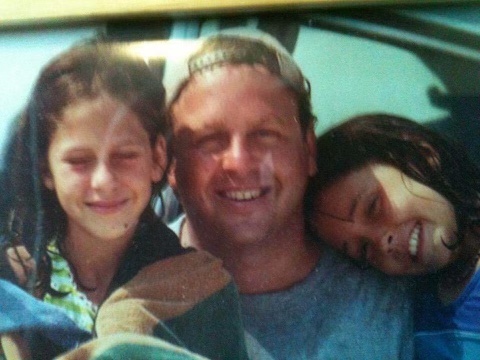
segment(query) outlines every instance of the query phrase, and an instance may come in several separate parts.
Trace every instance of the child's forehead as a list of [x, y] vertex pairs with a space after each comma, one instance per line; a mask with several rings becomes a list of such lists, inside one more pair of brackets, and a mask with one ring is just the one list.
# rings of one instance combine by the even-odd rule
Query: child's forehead
[[97, 97], [93, 99], [83, 99], [69, 105], [63, 112], [53, 137], [61, 136], [79, 140], [86, 139], [105, 141], [115, 141], [129, 139], [129, 141], [148, 141], [149, 136], [138, 116], [133, 112], [131, 108], [123, 103], [109, 96], [107, 97]]
[[88, 95], [80, 96], [72, 100], [64, 106], [62, 113], [62, 120], [67, 116], [71, 116], [77, 114], [81, 112], [90, 111], [109, 110], [115, 108], [124, 108], [128, 106], [113, 96], [106, 92], [102, 91], [92, 95]]

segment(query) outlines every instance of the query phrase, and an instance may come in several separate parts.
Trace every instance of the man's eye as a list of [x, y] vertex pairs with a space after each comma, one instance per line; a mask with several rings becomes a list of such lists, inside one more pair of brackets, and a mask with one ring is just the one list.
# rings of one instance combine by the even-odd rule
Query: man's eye
[[278, 139], [280, 137], [279, 133], [273, 130], [267, 129], [258, 129], [254, 134], [255, 137], [259, 139], [263, 139], [272, 140]]
[[201, 151], [211, 153], [220, 151], [225, 146], [226, 142], [226, 140], [222, 138], [224, 137], [213, 135], [209, 136], [206, 136], [202, 138], [195, 142], [196, 147]]

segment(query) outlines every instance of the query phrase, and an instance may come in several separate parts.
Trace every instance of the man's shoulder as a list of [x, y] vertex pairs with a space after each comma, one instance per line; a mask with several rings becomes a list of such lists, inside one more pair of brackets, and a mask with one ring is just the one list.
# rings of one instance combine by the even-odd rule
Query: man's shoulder
[[[304, 358], [306, 345], [319, 358], [369, 358], [374, 359], [397, 358], [410, 358], [412, 341], [411, 310], [411, 302], [408, 287], [399, 286], [401, 282], [372, 270], [363, 270], [332, 250], [328, 249], [323, 252], [316, 267], [305, 280], [290, 288], [280, 292], [241, 297], [244, 323], [248, 332], [275, 358], [289, 354], [291, 358]], [[312, 339], [319, 339], [313, 346]], [[283, 344], [280, 350], [278, 344]]]
[[329, 248], [325, 248], [321, 259], [316, 269], [317, 273], [317, 282], [315, 288], [320, 289], [327, 287], [331, 288], [336, 293], [342, 294], [348, 298], [350, 297], [361, 296], [364, 301], [370, 299], [389, 299], [396, 298], [397, 300], [404, 299], [406, 305], [409, 304], [413, 284], [410, 279], [403, 277], [395, 277], [386, 275], [372, 268], [366, 269], [361, 268], [349, 259]]
[[299, 318], [310, 317], [324, 323], [329, 319], [333, 321], [340, 319], [364, 321], [373, 316], [378, 320], [385, 316], [400, 319], [408, 318], [411, 314], [411, 283], [403, 279], [387, 276], [372, 269], [365, 270], [358, 267], [346, 258], [327, 248], [323, 252], [317, 265], [307, 278], [290, 288], [278, 292], [249, 296], [241, 296], [244, 313], [248, 321], [259, 322], [275, 319], [280, 322], [292, 316]]

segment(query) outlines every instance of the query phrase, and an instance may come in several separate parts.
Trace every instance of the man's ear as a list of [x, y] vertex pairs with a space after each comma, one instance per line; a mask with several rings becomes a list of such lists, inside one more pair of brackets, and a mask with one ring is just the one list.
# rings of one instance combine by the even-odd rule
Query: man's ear
[[168, 182], [170, 186], [175, 193], [177, 193], [177, 189], [176, 172], [176, 160], [177, 159], [173, 158], [169, 167], [167, 176]]
[[306, 131], [305, 138], [307, 147], [308, 165], [308, 170], [309, 176], [314, 176], [317, 172], [318, 171], [317, 167], [317, 163], [316, 159], [317, 155], [316, 144], [316, 138], [313, 126], [310, 126]]
[[151, 179], [153, 183], [159, 182], [163, 177], [166, 169], [167, 163], [167, 150], [166, 141], [163, 136], [159, 135], [156, 140], [152, 150], [153, 160]]

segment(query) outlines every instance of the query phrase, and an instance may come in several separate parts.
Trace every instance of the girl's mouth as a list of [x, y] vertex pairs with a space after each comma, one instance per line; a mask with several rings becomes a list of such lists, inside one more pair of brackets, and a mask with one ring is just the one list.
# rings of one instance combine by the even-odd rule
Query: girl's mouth
[[419, 243], [419, 236], [421, 229], [421, 224], [417, 224], [414, 228], [410, 235], [409, 242], [409, 252], [411, 256], [417, 256]]

